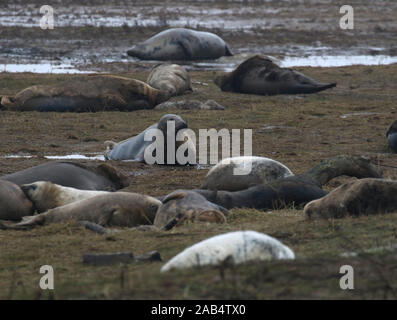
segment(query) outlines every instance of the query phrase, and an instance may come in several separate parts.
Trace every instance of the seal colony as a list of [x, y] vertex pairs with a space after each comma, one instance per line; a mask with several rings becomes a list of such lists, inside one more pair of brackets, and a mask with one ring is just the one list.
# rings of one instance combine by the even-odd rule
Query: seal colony
[[[303, 174], [295, 175], [290, 175], [266, 182], [261, 182], [257, 185], [249, 188], [237, 191], [212, 190], [198, 189], [192, 190], [204, 196], [209, 201], [228, 209], [237, 208], [254, 208], [259, 210], [284, 208], [290, 205], [299, 206], [323, 197], [328, 193], [322, 189], [322, 186], [334, 178], [339, 176], [346, 175], [361, 178], [371, 177], [378, 178], [382, 178], [382, 171], [371, 163], [369, 159], [362, 157], [342, 156], [338, 156], [323, 161], [312, 168]], [[236, 179], [229, 174], [225, 176], [223, 185], [227, 186], [228, 178], [232, 181]], [[256, 172], [260, 174], [257, 178], [259, 182], [267, 171], [265, 170]], [[267, 167], [266, 166], [261, 169], [266, 169], [273, 170], [273, 166]], [[277, 163], [269, 162], [273, 165], [279, 166]]]
[[[323, 161], [304, 173], [295, 174], [285, 165], [275, 160], [261, 157], [240, 157], [225, 159], [209, 170], [200, 189], [186, 190], [179, 189], [157, 199], [148, 195], [117, 191], [130, 185], [130, 179], [110, 165], [88, 166], [71, 162], [50, 162], [0, 177], [0, 220], [10, 220], [0, 224], [0, 229], [8, 230], [29, 229], [39, 225], [77, 220], [80, 225], [101, 234], [115, 234], [122, 230], [108, 230], [104, 227], [117, 227], [160, 232], [189, 223], [201, 222], [205, 228], [210, 223], [225, 224], [234, 217], [229, 217], [229, 208], [251, 208], [263, 210], [305, 205], [304, 214], [310, 218], [338, 218], [391, 212], [397, 210], [397, 181], [382, 179], [382, 171], [364, 157], [338, 156]], [[0, 103], [11, 111], [67, 111], [76, 112], [99, 111], [131, 111], [141, 109], [163, 110], [168, 108], [213, 110], [224, 110], [222, 106], [211, 99], [204, 103], [197, 100], [167, 100], [193, 90], [189, 72], [181, 66], [167, 62], [156, 66], [148, 76], [147, 83], [131, 78], [108, 75], [75, 76], [71, 79], [52, 85], [38, 85], [29, 87], [12, 96], [3, 96]], [[182, 251], [161, 268], [161, 272], [203, 266], [218, 266], [264, 260], [295, 259], [294, 252], [275, 238], [253, 231], [236, 231], [206, 239]], [[335, 87], [336, 83], [322, 83], [294, 70], [280, 67], [266, 56], [256, 55], [242, 62], [231, 72], [218, 75], [213, 81], [222, 91], [263, 95], [316, 93]], [[213, 59], [233, 55], [224, 40], [212, 33], [177, 28], [164, 31], [128, 50], [129, 55], [144, 60], [192, 60]], [[188, 136], [188, 123], [177, 114], [167, 114], [138, 135], [120, 142], [106, 141], [107, 150], [105, 156], [107, 160], [129, 160], [150, 163], [144, 154], [158, 155], [158, 149], [151, 148], [157, 136], [147, 140], [145, 136], [151, 129], [157, 129], [165, 138], [162, 145], [165, 155], [175, 144], [175, 154], [182, 145], [187, 154], [196, 156], [195, 148]], [[322, 187], [332, 179], [343, 175], [360, 178], [348, 182], [328, 193]], [[397, 121], [394, 121], [386, 134], [388, 145], [393, 152], [397, 153]], [[177, 161], [173, 162], [166, 157], [156, 164], [187, 164]], [[175, 135], [170, 138], [167, 131], [169, 123], [173, 124]], [[236, 174], [235, 170], [244, 172], [248, 163], [250, 174]], [[175, 139], [178, 134], [183, 139]]]
[[223, 39], [212, 33], [199, 31], [183, 28], [172, 28], [167, 30], [163, 31], [141, 43], [135, 45], [127, 51], [128, 55], [144, 60], [158, 60], [162, 61], [166, 60], [170, 61], [185, 60], [195, 60], [216, 59], [225, 56], [232, 56], [230, 49]]
[[296, 71], [285, 68], [281, 68], [274, 63], [270, 58], [260, 55], [256, 55], [243, 62], [232, 72], [219, 75], [214, 79], [215, 84], [223, 91], [227, 91], [241, 93], [248, 93], [262, 95], [293, 94], [307, 94], [319, 92], [336, 86], [336, 83], [320, 83]]

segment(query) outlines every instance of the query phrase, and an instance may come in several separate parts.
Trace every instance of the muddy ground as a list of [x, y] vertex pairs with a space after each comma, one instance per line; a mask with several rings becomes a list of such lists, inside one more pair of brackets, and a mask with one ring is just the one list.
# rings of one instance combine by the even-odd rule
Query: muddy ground
[[346, 1], [321, 0], [247, 1], [123, 1], [119, 0], [105, 1], [99, 0], [84, 2], [74, 0], [64, 1], [51, 1], [54, 11], [54, 29], [42, 30], [39, 25], [42, 16], [39, 11], [42, 1], [23, 1], [5, 0], [0, 2], [0, 64], [29, 63], [48, 61], [52, 63], [69, 63], [81, 70], [120, 72], [147, 71], [154, 63], [142, 63], [126, 55], [127, 49], [133, 45], [144, 40], [169, 27], [186, 27], [204, 31], [214, 32], [225, 39], [236, 56], [221, 59], [204, 63], [193, 63], [191, 68], [196, 69], [221, 68], [230, 67], [246, 58], [248, 54], [261, 53], [281, 58], [285, 56], [338, 55], [376, 55], [397, 56], [397, 48], [395, 37], [397, 30], [396, 14], [397, 10], [397, 2], [392, 0], [388, 1], [356, 0], [348, 2], [354, 8], [354, 30], [342, 30], [339, 25], [339, 21], [342, 16], [338, 10]]
[[[242, 209], [233, 210], [227, 223], [223, 225], [190, 224], [167, 232], [150, 232], [126, 231], [111, 238], [94, 234], [70, 223], [42, 227], [29, 232], [0, 231], [0, 298], [111, 299], [181, 298], [188, 299], [234, 298], [249, 299], [290, 299], [313, 298], [329, 299], [396, 298], [396, 253], [384, 251], [378, 254], [351, 258], [340, 258], [340, 254], [347, 251], [356, 251], [395, 244], [397, 239], [396, 223], [397, 213], [368, 217], [309, 222], [297, 207], [283, 210], [265, 212]], [[200, 128], [253, 129], [253, 154], [272, 158], [286, 164], [295, 174], [304, 172], [323, 159], [342, 154], [367, 156], [384, 170], [384, 177], [397, 178], [397, 159], [387, 148], [385, 134], [390, 124], [396, 117], [397, 65], [373, 67], [363, 66], [339, 68], [297, 68], [317, 80], [338, 82], [337, 88], [317, 94], [269, 97], [221, 92], [212, 82], [213, 72], [192, 72], [194, 92], [178, 99], [213, 99], [228, 108], [223, 111], [193, 111], [169, 110], [182, 116], [196, 132]], [[44, 155], [89, 154], [103, 152], [105, 139], [122, 140], [138, 133], [159, 119], [164, 111], [145, 110], [127, 113], [114, 112], [82, 113], [48, 113], [0, 111], [0, 155], [32, 155], [36, 157], [27, 159], [0, 158], [0, 174], [10, 173], [45, 162]], [[159, 270], [163, 263], [143, 263], [124, 266], [90, 267], [82, 264], [82, 254], [88, 252], [133, 251], [136, 255], [158, 249], [165, 262], [186, 247], [215, 234], [242, 229], [251, 229], [275, 236], [294, 250], [297, 256], [296, 262], [255, 263], [226, 270], [222, 279], [219, 269], [208, 268], [160, 275]], [[132, 183], [126, 190], [140, 192], [156, 196], [165, 194], [178, 188], [199, 188], [208, 168], [152, 166], [136, 163], [123, 163], [112, 161], [113, 165], [131, 177]], [[59, 81], [70, 76], [66, 75], [0, 74], [0, 94], [12, 94], [29, 85]], [[39, 290], [39, 266], [50, 263], [55, 269], [55, 290], [50, 293]], [[355, 267], [356, 277], [355, 290], [345, 292], [339, 288], [339, 267], [344, 264], [351, 264]], [[326, 189], [333, 189], [350, 178], [341, 177], [331, 180]], [[123, 75], [145, 80], [148, 72]]]

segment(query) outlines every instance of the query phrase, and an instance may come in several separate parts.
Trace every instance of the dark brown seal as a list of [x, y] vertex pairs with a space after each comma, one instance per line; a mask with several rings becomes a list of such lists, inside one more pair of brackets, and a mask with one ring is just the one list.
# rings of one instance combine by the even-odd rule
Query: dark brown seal
[[388, 140], [388, 144], [393, 153], [397, 153], [397, 120], [395, 120], [391, 125], [388, 130], [386, 134], [387, 140]]
[[286, 68], [282, 68], [277, 65], [269, 58], [265, 56], [257, 55], [248, 59], [239, 65], [233, 72], [227, 73], [217, 76], [214, 80], [216, 84], [223, 91], [229, 91], [241, 93], [247, 93], [263, 95], [292, 94], [306, 94], [319, 92], [336, 86], [336, 83], [320, 83], [296, 71]]
[[114, 191], [128, 186], [129, 184], [128, 178], [122, 173], [118, 171], [113, 167], [107, 164], [93, 165], [84, 165], [79, 163], [58, 161], [54, 162], [49, 162], [14, 173], [1, 176], [0, 179], [10, 181], [20, 186], [24, 184], [29, 184], [38, 181], [47, 181], [67, 187], [70, 187], [85, 190], [95, 190]]

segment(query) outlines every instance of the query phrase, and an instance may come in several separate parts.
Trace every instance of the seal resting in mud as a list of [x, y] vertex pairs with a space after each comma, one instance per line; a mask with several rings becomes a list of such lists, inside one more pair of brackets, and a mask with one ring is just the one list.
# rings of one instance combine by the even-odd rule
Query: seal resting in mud
[[107, 164], [93, 165], [85, 165], [73, 162], [68, 162], [56, 161], [54, 162], [49, 162], [14, 173], [1, 176], [0, 179], [10, 181], [20, 186], [20, 185], [32, 183], [38, 181], [48, 181], [62, 186], [75, 188], [85, 190], [95, 190], [114, 191], [129, 186], [129, 179], [122, 173], [116, 170], [114, 167]]
[[37, 181], [37, 182], [22, 185], [21, 188], [24, 193], [28, 199], [32, 201], [36, 209], [39, 213], [44, 212], [48, 210], [82, 200], [94, 197], [94, 196], [111, 193], [109, 191], [105, 191], [83, 190], [78, 189], [69, 187], [65, 187], [48, 181]]
[[281, 163], [270, 158], [252, 156], [248, 157], [241, 156], [239, 157], [225, 158], [209, 170], [201, 187], [201, 189], [236, 191], [245, 189], [260, 184], [281, 178], [293, 175], [290, 169]]
[[[187, 221], [196, 222], [225, 223], [226, 221], [226, 217], [229, 213], [226, 209], [210, 202], [199, 194], [191, 191], [181, 190], [176, 190], [162, 199], [162, 203], [155, 217], [154, 224], [157, 228], [162, 228], [168, 224], [172, 224], [176, 226], [180, 226]], [[169, 229], [172, 226], [168, 226]]]
[[326, 196], [320, 199], [312, 201], [305, 206], [304, 213], [310, 218], [340, 218], [348, 216], [353, 216], [379, 214], [397, 211], [397, 181], [382, 179], [367, 178], [348, 182], [333, 190]]
[[[195, 163], [196, 153], [195, 145], [191, 137], [188, 132], [188, 125], [180, 116], [173, 114], [168, 114], [161, 117], [159, 122], [147, 128], [137, 136], [132, 137], [118, 143], [111, 141], [106, 141], [107, 150], [104, 157], [108, 160], [132, 160], [144, 162], [147, 162], [145, 158], [145, 151], [150, 152], [151, 156], [154, 151], [158, 152], [158, 150], [146, 149], [155, 145], [154, 142], [159, 143], [159, 145], [164, 151], [163, 157], [160, 157], [159, 161], [154, 163], [161, 164], [179, 164], [183, 165], [187, 163]], [[150, 133], [150, 129], [157, 129], [161, 132], [164, 139], [163, 143], [156, 141], [157, 138], [150, 136], [145, 142], [145, 135]], [[171, 140], [175, 143], [174, 158], [168, 161], [168, 151], [172, 149], [167, 145]], [[179, 163], [176, 154], [180, 148], [184, 151], [185, 158], [184, 156], [185, 163]], [[167, 136], [167, 128], [170, 128], [170, 134]], [[173, 125], [176, 130], [171, 130], [171, 125]], [[175, 141], [180, 136], [181, 140]]]
[[163, 61], [168, 60], [195, 60], [216, 59], [223, 56], [231, 56], [233, 55], [225, 41], [213, 33], [197, 31], [184, 28], [172, 28], [161, 32], [141, 43], [134, 46], [126, 52], [132, 57], [136, 57], [142, 60], [159, 60]]
[[102, 226], [132, 227], [143, 224], [152, 224], [159, 206], [161, 205], [161, 201], [149, 196], [134, 193], [120, 192], [115, 192], [107, 194], [99, 195], [91, 198], [78, 201], [70, 204], [55, 208], [34, 216], [24, 217], [22, 222], [11, 225], [0, 225], [1, 229], [25, 229], [34, 227], [40, 225], [63, 222], [72, 220], [93, 222]]
[[13, 220], [18, 221], [24, 216], [32, 215], [34, 212], [34, 206], [32, 202], [27, 198], [18, 185], [8, 181], [0, 180], [0, 220]]
[[288, 259], [295, 259], [295, 255], [293, 251], [278, 240], [265, 234], [253, 231], [237, 231], [215, 236], [197, 243], [192, 246], [187, 248], [167, 262], [161, 269], [161, 272], [164, 272], [175, 269], [181, 269], [211, 265], [216, 267], [225, 263], [239, 264], [251, 261], [281, 260]]
[[296, 71], [285, 68], [281, 68], [274, 63], [270, 58], [261, 55], [257, 55], [248, 59], [242, 63], [232, 72], [219, 75], [214, 80], [215, 84], [223, 91], [264, 95], [291, 94], [306, 94], [319, 92], [336, 86], [336, 83], [320, 83]]
[[388, 140], [388, 144], [393, 153], [397, 153], [397, 120], [393, 122], [388, 131], [386, 134], [387, 140]]
[[189, 74], [186, 69], [176, 64], [161, 64], [152, 70], [148, 77], [147, 82], [151, 87], [155, 88], [164, 92], [168, 92], [172, 96], [176, 96], [184, 94], [187, 91], [192, 91], [191, 82]]
[[27, 111], [87, 112], [106, 111], [116, 110], [121, 111], [131, 111], [139, 109], [151, 109], [158, 104], [169, 99], [169, 94], [151, 87], [147, 84], [138, 80], [123, 77], [108, 75], [88, 75], [86, 76], [77, 76], [53, 85], [37, 85], [29, 87], [21, 91], [12, 97], [3, 96], [1, 104], [10, 110]]
[[293, 175], [257, 185], [244, 190], [231, 192], [230, 191], [197, 189], [193, 190], [203, 196], [209, 201], [228, 209], [238, 207], [242, 208], [269, 209], [273, 209], [282, 208], [291, 205], [299, 206], [323, 197], [328, 193], [322, 189], [322, 186], [332, 179], [341, 175], [345, 175], [362, 178], [369, 177], [382, 178], [382, 171], [372, 164], [367, 158], [351, 156], [338, 156], [326, 160], [318, 164], [304, 174]]

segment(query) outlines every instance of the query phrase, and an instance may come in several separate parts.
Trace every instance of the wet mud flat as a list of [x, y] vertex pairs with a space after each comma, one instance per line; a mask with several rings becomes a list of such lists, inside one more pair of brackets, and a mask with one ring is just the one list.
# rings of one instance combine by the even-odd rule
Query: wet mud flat
[[[395, 251], [388, 251], [369, 257], [340, 257], [341, 253], [393, 245], [397, 241], [395, 228], [397, 213], [376, 216], [327, 221], [307, 222], [300, 207], [280, 210], [261, 211], [244, 209], [233, 209], [227, 223], [222, 225], [189, 224], [168, 232], [125, 231], [113, 237], [97, 235], [76, 225], [72, 222], [41, 227], [31, 231], [0, 231], [0, 298], [45, 299], [49, 298], [108, 299], [123, 298], [146, 299], [226, 299], [230, 298], [255, 299], [333, 298], [354, 299], [395, 298], [397, 257]], [[302, 72], [320, 81], [336, 81], [339, 85], [334, 89], [311, 95], [261, 96], [221, 92], [212, 82], [213, 74], [209, 71], [192, 71], [193, 93], [175, 99], [213, 99], [227, 108], [226, 110], [144, 110], [132, 112], [60, 113], [21, 112], [0, 110], [0, 174], [7, 174], [49, 161], [45, 156], [80, 154], [89, 156], [100, 155], [105, 149], [103, 142], [107, 140], [119, 141], [137, 134], [156, 121], [166, 112], [180, 114], [195, 132], [202, 128], [253, 129], [253, 154], [281, 161], [295, 173], [302, 173], [324, 159], [341, 154], [366, 156], [383, 169], [385, 178], [397, 179], [397, 158], [387, 148], [385, 133], [397, 114], [397, 64], [388, 66], [358, 66], [334, 68], [296, 68]], [[294, 262], [259, 263], [224, 269], [223, 277], [217, 268], [159, 274], [163, 262], [94, 267], [82, 264], [83, 253], [132, 252], [137, 255], [155, 250], [159, 251], [165, 262], [188, 246], [214, 235], [242, 229], [259, 231], [274, 236], [293, 249], [298, 259]], [[196, 167], [152, 166], [140, 163], [111, 161], [110, 163], [131, 177], [131, 185], [124, 190], [154, 195], [163, 195], [180, 188], [198, 188], [209, 169]], [[65, 79], [70, 75], [22, 73], [18, 74], [0, 73], [0, 95], [13, 94], [30, 85], [51, 83]], [[51, 264], [55, 271], [55, 290], [50, 294], [38, 289], [40, 265]], [[339, 267], [345, 264], [354, 265], [356, 277], [355, 291], [339, 290]], [[329, 190], [352, 178], [338, 177], [325, 186]], [[145, 80], [148, 71], [131, 73], [126, 71], [122, 75]], [[83, 163], [88, 161], [102, 163], [98, 160], [77, 160]]]
[[278, 1], [138, 1], [131, 2], [115, 0], [111, 1], [94, 1], [82, 3], [77, 1], [53, 1], [55, 29], [42, 30], [39, 26], [41, 16], [39, 10], [42, 2], [34, 0], [28, 2], [5, 0], [0, 3], [0, 64], [4, 70], [12, 71], [16, 64], [39, 63], [52, 64], [55, 73], [57, 66], [65, 65], [74, 70], [90, 71], [125, 72], [146, 71], [154, 65], [149, 62], [141, 62], [126, 55], [127, 49], [138, 42], [142, 41], [167, 28], [174, 27], [183, 27], [216, 33], [227, 41], [236, 56], [215, 61], [207, 61], [191, 64], [190, 68], [196, 70], [230, 69], [250, 55], [260, 53], [274, 56], [281, 59], [285, 57], [340, 56], [385, 56], [375, 61], [397, 56], [397, 46], [395, 41], [397, 5], [396, 1], [362, 1], [356, 0], [348, 3], [354, 8], [354, 30], [342, 30], [339, 25], [340, 16], [339, 8], [346, 3], [342, 1], [321, 0], [297, 1], [292, 0]]

